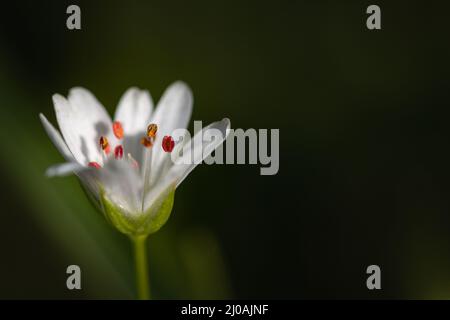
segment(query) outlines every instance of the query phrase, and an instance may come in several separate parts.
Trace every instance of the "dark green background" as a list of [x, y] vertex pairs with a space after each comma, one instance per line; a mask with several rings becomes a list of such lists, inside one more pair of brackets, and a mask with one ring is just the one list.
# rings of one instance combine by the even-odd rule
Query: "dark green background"
[[[149, 240], [150, 270], [154, 298], [450, 298], [450, 235], [449, 70], [448, 5], [443, 1], [376, 1], [382, 10], [382, 31], [368, 31], [365, 24], [368, 1], [226, 1], [149, 1], [26, 1], [3, 3], [0, 8], [0, 150], [1, 224], [0, 237], [0, 298], [134, 298], [134, 284], [131, 248], [126, 238], [112, 229], [90, 205], [75, 177], [50, 179], [43, 177], [46, 167], [63, 160], [45, 134], [37, 115], [41, 111], [56, 125], [51, 100], [52, 93], [66, 94], [71, 87], [80, 85], [90, 89], [112, 114], [122, 93], [132, 85], [149, 89], [156, 102], [166, 86], [178, 79], [188, 82], [195, 95], [193, 118], [208, 123], [228, 116], [234, 128], [280, 128], [280, 172], [274, 176], [260, 176], [258, 165], [199, 166], [178, 189], [173, 214], [166, 226]], [[72, 263], [82, 267], [82, 292], [67, 291], [65, 268]], [[382, 291], [366, 290], [366, 266], [377, 263], [382, 269]], [[81, 5], [82, 31], [66, 30], [66, 7], [73, 3]]]

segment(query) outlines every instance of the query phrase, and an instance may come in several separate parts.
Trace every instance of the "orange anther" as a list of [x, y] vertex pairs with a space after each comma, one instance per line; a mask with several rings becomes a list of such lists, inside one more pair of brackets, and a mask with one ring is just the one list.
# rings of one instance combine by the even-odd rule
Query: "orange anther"
[[158, 128], [156, 124], [150, 124], [149, 126], [148, 124], [147, 131], [147, 136], [150, 138], [154, 138], [156, 135]]
[[153, 144], [151, 140], [147, 137], [142, 137], [140, 141], [140, 142], [144, 147], [148, 148], [152, 146]]
[[109, 143], [107, 138], [103, 136], [101, 136], [99, 142], [102, 149], [107, 154], [109, 154], [110, 150], [110, 148]]
[[112, 126], [113, 128], [113, 132], [115, 136], [119, 139], [122, 139], [124, 134], [124, 131], [121, 122], [117, 121], [115, 121]]

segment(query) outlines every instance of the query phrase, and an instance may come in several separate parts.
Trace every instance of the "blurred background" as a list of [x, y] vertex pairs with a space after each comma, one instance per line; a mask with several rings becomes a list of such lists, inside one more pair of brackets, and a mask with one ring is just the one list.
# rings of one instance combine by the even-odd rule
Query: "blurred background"
[[[131, 86], [149, 89], [156, 102], [168, 85], [179, 78], [190, 85], [194, 93], [193, 119], [208, 123], [229, 116], [233, 128], [280, 128], [280, 170], [276, 176], [259, 176], [259, 165], [199, 165], [179, 188], [171, 218], [159, 232], [149, 238], [149, 262], [153, 296], [160, 299], [191, 298], [331, 298], [450, 298], [450, 219], [449, 86], [448, 3], [428, 1], [376, 1], [382, 11], [382, 31], [368, 31], [366, 25], [368, 1], [240, 1], [223, 3], [207, 1], [27, 1], [2, 3], [0, 18], [0, 133], [2, 138], [0, 163], [1, 211], [0, 254], [0, 298], [133, 299], [135, 290], [131, 247], [127, 238], [114, 230], [89, 202], [75, 177], [45, 179], [45, 168], [63, 160], [46, 135], [37, 116], [41, 111], [56, 125], [51, 98], [53, 93], [67, 94], [71, 87], [82, 86], [92, 91], [112, 115], [122, 93]], [[66, 268], [73, 263], [82, 269], [82, 291], [66, 290]], [[366, 287], [366, 268], [373, 263], [381, 267], [382, 290], [369, 291]], [[82, 30], [73, 31], [66, 29], [66, 7], [73, 3], [80, 6]]]

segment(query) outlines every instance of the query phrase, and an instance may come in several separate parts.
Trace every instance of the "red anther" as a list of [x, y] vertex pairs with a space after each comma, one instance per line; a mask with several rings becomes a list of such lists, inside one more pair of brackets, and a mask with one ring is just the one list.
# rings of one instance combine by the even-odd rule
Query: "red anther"
[[174, 147], [175, 143], [172, 137], [170, 136], [164, 136], [162, 142], [162, 147], [165, 152], [172, 152], [172, 151]]
[[122, 139], [124, 134], [124, 131], [121, 122], [117, 121], [115, 121], [112, 126], [113, 128], [114, 135], [119, 139]]
[[122, 159], [123, 155], [123, 149], [122, 145], [119, 145], [115, 147], [114, 152], [115, 159]]
[[110, 150], [110, 148], [109, 143], [107, 138], [103, 136], [101, 136], [99, 140], [99, 143], [103, 151], [107, 154], [109, 154]]
[[97, 169], [100, 169], [101, 167], [101, 165], [99, 163], [95, 162], [89, 162], [88, 165], [89, 167], [93, 167]]

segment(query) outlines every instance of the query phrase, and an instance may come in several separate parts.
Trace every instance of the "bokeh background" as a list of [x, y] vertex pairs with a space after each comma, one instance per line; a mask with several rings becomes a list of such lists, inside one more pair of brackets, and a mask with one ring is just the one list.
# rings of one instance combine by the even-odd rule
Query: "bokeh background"
[[[135, 298], [131, 245], [126, 237], [116, 232], [90, 204], [75, 177], [48, 179], [44, 177], [45, 168], [63, 160], [45, 134], [37, 116], [41, 111], [56, 125], [50, 95], [57, 92], [65, 95], [72, 86], [83, 86], [91, 90], [112, 114], [122, 93], [131, 85], [149, 89], [156, 102], [170, 83], [181, 78], [192, 87], [195, 99], [193, 118], [208, 123], [228, 116], [234, 128], [280, 128], [280, 172], [274, 176], [259, 176], [259, 165], [199, 166], [179, 188], [171, 218], [162, 230], [149, 239], [151, 285], [154, 298], [389, 298], [450, 298], [450, 211], [449, 46], [448, 5], [443, 1], [376, 1], [382, 10], [382, 31], [368, 31], [365, 25], [368, 1], [166, 1], [39, 1], [2, 2], [0, 20], [0, 188], [1, 213], [0, 252], [0, 298], [89, 298]], [[82, 291], [69, 291], [65, 287], [67, 265], [76, 264], [82, 268]], [[377, 263], [382, 270], [382, 291], [369, 291], [366, 287], [366, 266]], [[66, 7], [78, 3], [82, 13], [82, 31], [71, 31], [66, 28]]]

